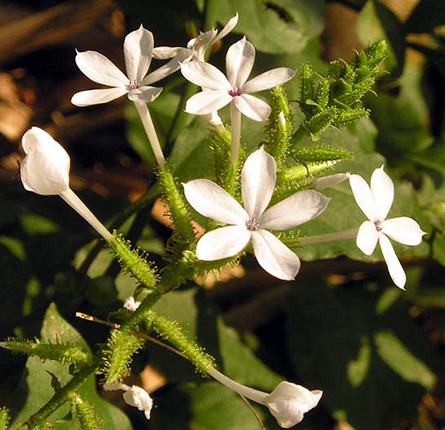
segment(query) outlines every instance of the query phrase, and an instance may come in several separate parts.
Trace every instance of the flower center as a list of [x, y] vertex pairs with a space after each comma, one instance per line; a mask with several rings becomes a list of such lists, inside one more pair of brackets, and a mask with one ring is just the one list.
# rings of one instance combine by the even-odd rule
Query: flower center
[[248, 231], [257, 231], [259, 226], [259, 224], [254, 217], [246, 222], [246, 227]]
[[130, 91], [134, 90], [138, 88], [139, 88], [139, 82], [136, 80], [132, 80], [134, 81], [129, 81], [131, 82], [127, 85], [126, 86], [127, 90]]
[[375, 221], [374, 224], [377, 231], [377, 232], [381, 232], [382, 230], [382, 221]]
[[231, 95], [233, 97], [240, 96], [242, 93], [240, 88], [235, 88], [230, 91], [229, 90], [229, 95]]

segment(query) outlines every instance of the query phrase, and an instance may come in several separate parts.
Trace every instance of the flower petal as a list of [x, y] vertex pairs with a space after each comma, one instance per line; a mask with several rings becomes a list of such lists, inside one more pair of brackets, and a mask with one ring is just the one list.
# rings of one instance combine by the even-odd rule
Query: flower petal
[[379, 241], [381, 249], [391, 277], [393, 281], [399, 288], [404, 289], [406, 281], [406, 276], [403, 268], [400, 263], [394, 250], [392, 245], [387, 237], [383, 233], [379, 233]]
[[201, 61], [205, 62], [205, 53], [208, 48], [214, 43], [217, 35], [217, 30], [213, 29], [205, 32], [200, 33], [200, 35], [195, 38], [190, 40], [187, 45], [187, 48], [193, 49], [193, 56], [195, 60]]
[[377, 216], [377, 208], [374, 202], [374, 199], [370, 188], [364, 179], [360, 175], [353, 174], [349, 178], [350, 185], [355, 199], [358, 205], [370, 221], [375, 221], [379, 220]]
[[193, 180], [187, 183], [183, 184], [185, 195], [190, 205], [198, 212], [203, 215], [216, 221], [224, 223], [244, 226], [248, 219], [248, 215], [239, 203], [216, 183], [206, 179]]
[[140, 83], [141, 86], [153, 84], [175, 72], [181, 67], [181, 63], [187, 61], [192, 56], [192, 51], [182, 48], [174, 58], [167, 63], [145, 77]]
[[312, 188], [317, 191], [320, 191], [326, 188], [336, 187], [335, 186], [341, 183], [350, 177], [350, 173], [337, 173], [339, 174], [335, 174], [316, 179], [312, 182], [311, 187]]
[[301, 263], [297, 255], [293, 252], [271, 233], [266, 230], [261, 229], [252, 232], [252, 242], [255, 255], [261, 267], [269, 273], [279, 279], [286, 280], [293, 280], [299, 271]]
[[226, 90], [220, 91], [211, 90], [209, 91], [203, 91], [191, 97], [187, 102], [185, 111], [192, 114], [201, 115], [208, 114], [218, 110], [225, 106], [231, 102], [233, 98], [228, 94]]
[[231, 32], [233, 28], [237, 25], [239, 17], [237, 12], [236, 15], [230, 19], [224, 27], [212, 42], [212, 44], [213, 44], [225, 37], [227, 34]]
[[79, 107], [106, 103], [120, 97], [128, 92], [127, 88], [121, 87], [117, 87], [119, 88], [102, 89], [82, 91], [74, 94], [71, 100], [71, 103]]
[[394, 186], [392, 181], [390, 177], [384, 172], [383, 167], [375, 169], [372, 175], [371, 180], [371, 189], [375, 204], [375, 212], [378, 220], [383, 221], [386, 217], [392, 205], [394, 197]]
[[141, 24], [138, 30], [133, 31], [125, 37], [124, 46], [123, 48], [127, 74], [130, 81], [135, 81], [139, 82], [144, 78], [148, 71], [151, 61], [154, 42], [153, 34], [144, 28]]
[[251, 233], [243, 226], [229, 226], [216, 229], [202, 236], [197, 245], [197, 251], [196, 251], [198, 259], [206, 261], [213, 261], [231, 257], [236, 255], [246, 247], [250, 241], [251, 237]]
[[218, 69], [212, 65], [201, 61], [192, 61], [181, 65], [181, 72], [186, 79], [195, 84], [203, 88], [214, 90], [224, 90], [228, 93], [232, 88], [229, 82], [223, 73]]
[[281, 85], [287, 82], [292, 79], [296, 72], [290, 68], [280, 67], [271, 70], [263, 73], [245, 83], [242, 87], [242, 91], [245, 93], [253, 93], [261, 91], [272, 88], [276, 86]]
[[369, 221], [364, 221], [361, 225], [358, 232], [356, 240], [357, 247], [365, 254], [369, 256], [373, 253], [377, 244], [378, 238], [379, 236], [376, 228], [373, 222]]
[[231, 46], [228, 50], [226, 57], [226, 65], [227, 77], [230, 83], [233, 88], [241, 88], [247, 80], [252, 70], [255, 59], [255, 49], [253, 45], [244, 38]]
[[422, 236], [426, 233], [421, 230], [420, 226], [414, 219], [407, 217], [400, 217], [396, 218], [390, 219], [381, 223], [382, 232], [389, 237], [394, 240], [402, 244], [414, 246], [419, 245], [422, 241]]
[[242, 170], [241, 178], [242, 186], [242, 195], [244, 206], [250, 219], [254, 218], [258, 221], [260, 217], [268, 205], [272, 196], [275, 187], [276, 179], [276, 164], [274, 158], [271, 156], [262, 147], [250, 155], [247, 159]]
[[128, 84], [129, 80], [108, 58], [96, 51], [86, 51], [84, 52], [77, 52], [75, 59], [76, 63], [79, 68], [88, 78], [97, 83], [114, 87], [122, 87]]
[[319, 192], [312, 190], [308, 190], [298, 192], [280, 202], [267, 210], [258, 221], [261, 228], [272, 230], [285, 230], [290, 229], [309, 221], [320, 215], [326, 208], [330, 200]]
[[238, 110], [242, 112], [246, 116], [253, 120], [260, 122], [267, 120], [270, 114], [271, 110], [270, 106], [265, 102], [256, 97], [252, 96], [248, 94], [243, 94], [240, 96], [233, 97], [233, 101]]
[[[176, 56], [186, 49], [187, 48], [179, 47], [172, 47], [160, 46], [162, 47], [157, 47], [153, 48], [153, 58], [157, 59], [162, 60], [170, 59]], [[189, 55], [192, 56], [193, 54], [191, 50], [190, 49]]]
[[151, 103], [162, 93], [163, 88], [152, 87], [148, 86], [142, 86], [138, 88], [129, 92], [128, 97], [131, 100], [137, 102]]
[[22, 145], [26, 154], [27, 154], [20, 167], [21, 180], [25, 189], [43, 195], [57, 195], [69, 188], [69, 179], [70, 159], [65, 149], [48, 134], [43, 130], [37, 127], [33, 127], [25, 133], [22, 139]]

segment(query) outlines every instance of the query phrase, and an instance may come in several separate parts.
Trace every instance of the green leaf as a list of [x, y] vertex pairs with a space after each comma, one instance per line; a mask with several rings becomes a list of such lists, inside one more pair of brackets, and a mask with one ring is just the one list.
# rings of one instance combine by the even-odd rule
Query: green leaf
[[[178, 321], [191, 338], [196, 338], [199, 344], [209, 353], [215, 357], [223, 372], [239, 382], [265, 391], [274, 389], [277, 384], [283, 379], [269, 369], [255, 356], [248, 346], [244, 344], [234, 330], [226, 326], [207, 300], [193, 289], [170, 293], [157, 303], [153, 309], [159, 314]], [[193, 366], [184, 359], [176, 356], [170, 352], [148, 344], [153, 364], [161, 369], [171, 381], [192, 381], [203, 380], [194, 371]]]
[[[12, 419], [12, 428], [24, 422], [54, 396], [54, 388], [52, 382], [53, 374], [62, 387], [73, 377], [67, 367], [50, 360], [43, 361], [36, 357], [29, 357], [26, 363], [24, 374], [20, 384], [9, 400]], [[99, 417], [104, 423], [104, 428], [112, 430], [132, 430], [131, 424], [124, 414], [117, 408], [104, 400], [97, 394], [94, 374], [91, 375], [79, 391], [83, 399], [87, 401], [94, 406]], [[41, 338], [46, 341], [68, 343], [78, 346], [87, 351], [88, 346], [79, 333], [69, 324], [63, 318], [58, 312], [55, 305], [51, 304], [46, 313], [41, 332]], [[66, 403], [49, 417], [49, 421], [57, 429], [67, 428], [66, 423], [62, 423], [59, 428], [59, 421], [64, 420], [69, 412], [70, 404]], [[71, 421], [69, 429], [79, 429], [77, 423]]]
[[322, 12], [325, 0], [313, 0], [309, 2], [304, 0], [273, 0], [269, 1], [259, 0], [245, 0], [241, 2], [234, 0], [228, 0], [224, 2], [218, 2], [218, 9], [217, 14], [219, 21], [225, 23], [238, 12], [240, 19], [235, 31], [246, 35], [249, 40], [255, 47], [259, 51], [271, 54], [294, 53], [300, 52], [305, 47], [309, 40], [317, 36], [321, 33], [323, 26]]
[[[418, 406], [426, 392], [430, 391], [436, 383], [436, 373], [443, 365], [433, 346], [428, 342], [425, 335], [410, 316], [408, 306], [401, 300], [398, 290], [389, 289], [385, 292], [343, 287], [332, 291], [321, 280], [314, 280], [311, 284], [295, 290], [289, 305], [287, 333], [291, 355], [295, 370], [311, 388], [322, 388], [324, 392], [323, 401], [331, 410], [337, 419], [346, 420], [357, 430], [377, 430], [392, 428], [416, 415]], [[387, 303], [387, 294], [394, 291], [398, 294]]]
[[404, 67], [406, 43], [405, 38], [405, 28], [393, 12], [377, 0], [369, 0], [360, 13], [358, 25], [358, 36], [360, 41], [364, 46], [368, 46], [382, 39], [388, 40], [389, 48], [389, 54], [386, 63], [385, 69], [390, 71], [393, 77], [398, 77], [402, 72]]
[[428, 124], [430, 120], [430, 115], [428, 107], [424, 99], [422, 84], [423, 69], [417, 66], [409, 65], [399, 79], [400, 91], [398, 95], [381, 94], [377, 97], [371, 95], [366, 98], [366, 105], [371, 111], [371, 117], [379, 131], [377, 145], [382, 153], [395, 156], [394, 158], [404, 157], [408, 154], [418, 153], [432, 144], [433, 138], [429, 130]]
[[182, 131], [175, 143], [172, 153], [168, 160], [171, 169], [176, 177], [185, 182], [192, 179], [201, 178], [214, 178], [214, 156], [210, 142], [210, 133], [209, 126], [201, 118], [195, 118], [189, 127]]

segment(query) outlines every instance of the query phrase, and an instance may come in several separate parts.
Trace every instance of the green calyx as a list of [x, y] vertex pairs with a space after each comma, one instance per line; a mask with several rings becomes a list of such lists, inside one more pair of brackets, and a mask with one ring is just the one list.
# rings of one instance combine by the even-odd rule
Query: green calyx
[[159, 183], [161, 187], [163, 196], [168, 204], [169, 209], [168, 213], [174, 225], [174, 237], [177, 242], [193, 243], [195, 238], [195, 232], [192, 224], [191, 223], [191, 215], [181, 186], [175, 178], [167, 165], [166, 165], [158, 170]]
[[270, 92], [271, 96], [271, 113], [265, 127], [265, 132], [267, 136], [267, 144], [266, 142], [267, 151], [275, 158], [277, 165], [277, 169], [280, 170], [282, 161], [287, 157], [289, 144], [294, 130], [292, 114], [285, 90], [282, 86], [274, 87]]
[[[319, 140], [321, 134], [330, 127], [342, 127], [358, 120], [369, 116], [369, 111], [357, 105], [366, 93], [371, 91], [380, 72], [380, 66], [387, 55], [387, 44], [383, 40], [378, 42], [361, 52], [357, 52], [354, 60], [350, 62], [339, 60], [331, 62], [326, 76], [315, 73], [309, 64], [302, 65], [300, 91], [300, 107], [306, 118], [300, 128], [310, 135], [313, 141]], [[291, 139], [291, 143], [294, 147], [301, 138], [301, 134], [297, 131]]]
[[116, 330], [113, 330], [110, 335], [105, 348], [104, 348], [102, 357], [103, 363], [103, 372], [105, 376], [105, 382], [112, 383], [121, 382], [124, 377], [129, 373], [132, 357], [145, 344], [145, 340], [131, 333], [127, 333]]
[[147, 314], [146, 321], [154, 331], [158, 333], [160, 337], [167, 341], [172, 345], [196, 367], [202, 374], [206, 375], [209, 368], [214, 367], [215, 366], [213, 357], [206, 353], [203, 348], [199, 346], [196, 342], [187, 337], [177, 322], [156, 314], [152, 310]]
[[157, 282], [157, 278], [154, 265], [146, 260], [145, 253], [136, 248], [132, 248], [131, 243], [123, 238], [117, 231], [113, 231], [113, 239], [108, 243], [122, 267], [125, 270], [140, 283], [140, 284], [149, 289], [153, 289]]
[[5, 408], [1, 408], [0, 411], [0, 430], [7, 430], [10, 419], [9, 413], [7, 409]]
[[96, 414], [94, 407], [88, 402], [82, 399], [79, 394], [75, 393], [70, 394], [71, 406], [71, 410], [73, 415], [78, 419], [80, 426], [81, 430], [103, 430], [103, 426]]
[[79, 367], [90, 363], [91, 359], [90, 353], [74, 345], [66, 344], [60, 344], [47, 342], [43, 342], [38, 340], [17, 339], [11, 338], [6, 341], [1, 343], [1, 346], [14, 353], [40, 357], [42, 360], [53, 360], [66, 365], [72, 365]]

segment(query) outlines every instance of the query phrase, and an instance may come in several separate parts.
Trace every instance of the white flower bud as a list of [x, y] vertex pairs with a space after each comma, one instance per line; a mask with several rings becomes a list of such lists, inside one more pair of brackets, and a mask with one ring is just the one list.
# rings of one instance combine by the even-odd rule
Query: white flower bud
[[33, 127], [26, 132], [22, 139], [22, 145], [26, 155], [20, 167], [21, 179], [25, 189], [42, 195], [58, 195], [65, 191], [69, 188], [69, 179], [70, 159], [67, 153], [60, 144], [53, 139], [50, 135], [43, 130], [37, 127]]
[[123, 306], [125, 308], [129, 311], [131, 312], [135, 312], [138, 308], [140, 306], [141, 302], [135, 300], [133, 296], [130, 296], [125, 299]]
[[143, 411], [147, 419], [150, 419], [151, 410], [153, 405], [153, 401], [147, 391], [140, 387], [135, 385], [131, 386], [131, 387], [125, 384], [119, 383], [105, 383], [103, 388], [108, 391], [121, 390], [125, 391], [123, 397], [126, 403], [131, 406], [136, 407], [141, 411]]
[[313, 408], [317, 405], [322, 395], [322, 391], [318, 390], [310, 391], [302, 386], [284, 381], [279, 384], [272, 393], [265, 397], [264, 403], [268, 408], [273, 416], [277, 419], [279, 425], [283, 428], [290, 428], [302, 421], [304, 414]]
[[146, 415], [147, 420], [150, 419], [150, 415], [153, 404], [153, 401], [147, 392], [139, 386], [133, 385], [130, 389], [123, 394], [123, 397], [126, 403], [133, 407], [137, 407], [139, 411], [144, 411], [145, 417]]

